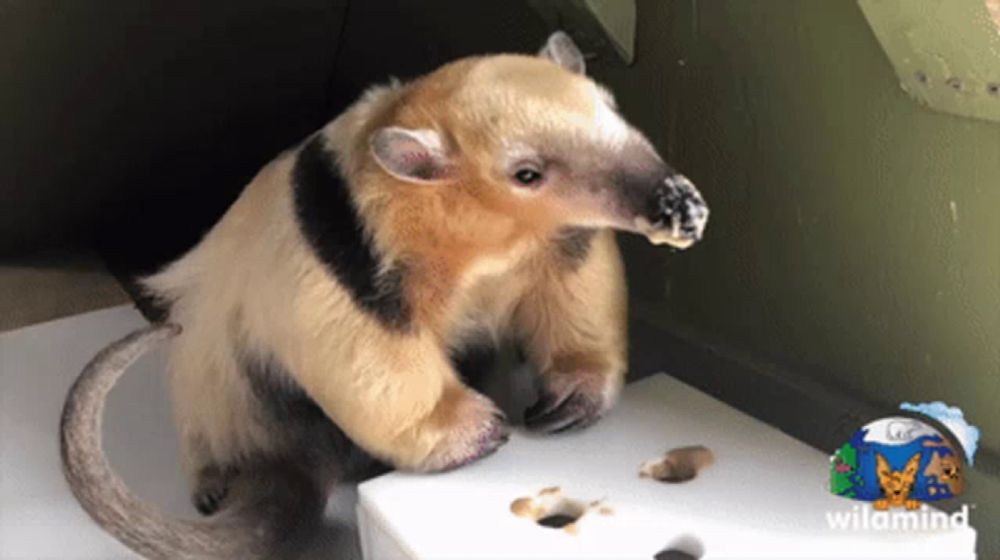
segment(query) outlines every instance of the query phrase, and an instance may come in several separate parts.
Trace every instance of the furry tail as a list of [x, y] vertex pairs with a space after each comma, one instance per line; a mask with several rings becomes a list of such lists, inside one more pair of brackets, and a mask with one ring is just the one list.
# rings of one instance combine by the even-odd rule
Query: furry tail
[[325, 493], [307, 472], [285, 464], [263, 465], [260, 469], [239, 478], [231, 492], [237, 500], [223, 512], [206, 520], [171, 519], [133, 494], [111, 468], [103, 451], [101, 425], [106, 396], [124, 371], [139, 357], [155, 345], [180, 333], [178, 325], [164, 324], [140, 329], [102, 350], [85, 368], [70, 390], [65, 403], [61, 421], [61, 452], [64, 474], [79, 503], [99, 525], [128, 547], [144, 557], [159, 560], [215, 560], [283, 557], [310, 523], [321, 520]]

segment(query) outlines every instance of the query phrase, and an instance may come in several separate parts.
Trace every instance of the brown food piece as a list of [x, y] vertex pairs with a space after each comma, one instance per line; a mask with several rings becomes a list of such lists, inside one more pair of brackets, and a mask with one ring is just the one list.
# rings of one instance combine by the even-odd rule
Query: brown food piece
[[640, 476], [653, 478], [660, 481], [674, 483], [685, 482], [694, 479], [700, 471], [714, 462], [714, 454], [706, 447], [699, 445], [675, 448], [668, 451], [662, 459], [648, 461], [640, 467]]
[[524, 498], [520, 498], [511, 503], [510, 509], [513, 514], [519, 517], [534, 517], [536, 509], [533, 498], [526, 497]]

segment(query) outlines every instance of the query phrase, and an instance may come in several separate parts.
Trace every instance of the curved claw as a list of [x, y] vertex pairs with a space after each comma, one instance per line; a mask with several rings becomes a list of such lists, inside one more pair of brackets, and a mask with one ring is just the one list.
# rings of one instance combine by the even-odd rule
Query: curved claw
[[525, 426], [529, 429], [545, 433], [560, 433], [585, 428], [596, 422], [601, 417], [601, 402], [589, 395], [575, 390], [562, 397], [558, 397], [549, 393], [543, 394], [538, 401], [525, 412]]

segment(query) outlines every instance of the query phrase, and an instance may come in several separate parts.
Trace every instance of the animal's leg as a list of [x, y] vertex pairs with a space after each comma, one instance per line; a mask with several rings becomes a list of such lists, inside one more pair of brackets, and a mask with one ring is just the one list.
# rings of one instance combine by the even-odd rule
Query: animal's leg
[[623, 382], [626, 365], [626, 296], [621, 258], [612, 232], [604, 231], [591, 234], [584, 247], [573, 246], [576, 250], [568, 253], [563, 247], [563, 257], [550, 259], [549, 268], [519, 304], [515, 316], [515, 327], [523, 339], [528, 358], [541, 373], [543, 384], [539, 401], [526, 412], [525, 423], [529, 428], [545, 432], [555, 432], [586, 427], [594, 422], [613, 405]]
[[364, 344], [358, 344], [352, 349], [350, 362], [345, 363], [337, 356], [323, 355], [323, 345], [312, 345], [304, 358], [288, 360], [304, 390], [352, 440], [369, 453], [401, 469], [424, 471], [444, 470], [460, 466], [493, 452], [508, 439], [504, 416], [489, 399], [463, 385], [459, 380], [448, 357], [432, 334], [390, 334], [380, 331], [370, 333]]
[[213, 464], [209, 464], [199, 470], [196, 476], [192, 493], [192, 503], [201, 515], [211, 515], [222, 509], [223, 504], [228, 495], [232, 482], [239, 471], [234, 467], [223, 467]]
[[191, 501], [197, 511], [203, 515], [210, 515], [220, 510], [227, 495], [233, 478], [237, 473], [237, 469], [232, 466], [222, 466], [212, 458], [203, 437], [189, 433], [181, 438], [181, 453], [184, 469], [188, 474], [189, 482], [191, 489]]
[[[260, 407], [235, 361], [213, 361], [195, 356], [204, 356], [203, 348], [190, 344], [188, 339], [178, 338], [172, 365], [173, 373], [174, 413], [180, 437], [182, 463], [190, 484], [192, 502], [199, 512], [208, 515], [220, 510], [228, 494], [231, 483], [246, 457], [269, 456], [279, 449], [281, 442], [272, 436], [268, 427], [261, 423]], [[195, 367], [199, 362], [211, 364], [208, 368]]]

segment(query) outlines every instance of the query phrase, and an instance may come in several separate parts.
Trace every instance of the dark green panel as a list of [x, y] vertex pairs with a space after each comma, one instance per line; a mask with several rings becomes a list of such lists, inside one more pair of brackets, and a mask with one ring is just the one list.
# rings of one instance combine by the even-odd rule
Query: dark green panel
[[[797, 376], [888, 409], [903, 401], [943, 400], [959, 406], [983, 431], [983, 445], [995, 455], [1000, 448], [1000, 224], [1000, 124], [939, 113], [923, 107], [907, 95], [857, 4], [849, 1], [640, 0], [636, 60], [633, 69], [601, 68], [600, 77], [612, 86], [626, 115], [645, 129], [676, 166], [698, 183], [713, 210], [705, 241], [687, 252], [671, 254], [632, 236], [625, 240], [635, 317], [752, 365], [769, 364], [767, 374]], [[990, 475], [970, 497], [982, 514], [997, 516], [998, 479]], [[993, 554], [1000, 554], [996, 536], [982, 535]]]
[[[170, 230], [174, 237], [196, 239], [266, 160], [326, 120], [330, 74], [347, 0], [258, 0], [231, 2], [101, 0], [97, 1], [10, 0], [0, 6], [0, 192], [0, 254], [25, 254], [39, 246], [88, 242], [99, 227], [106, 236], [142, 238], [152, 247], [157, 230]], [[172, 216], [158, 221], [135, 213], [160, 214], [169, 205]], [[119, 228], [108, 221], [135, 222]]]
[[935, 109], [955, 114], [1000, 122], [1000, 3], [995, 0], [859, 0], [859, 5], [895, 69], [902, 87], [917, 101]]

